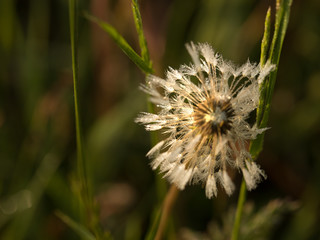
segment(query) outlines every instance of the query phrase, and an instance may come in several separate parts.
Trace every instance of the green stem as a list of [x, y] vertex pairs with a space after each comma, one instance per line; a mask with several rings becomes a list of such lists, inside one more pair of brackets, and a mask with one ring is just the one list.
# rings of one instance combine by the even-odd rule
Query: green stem
[[86, 161], [84, 155], [83, 138], [82, 134], [80, 117], [79, 108], [79, 91], [78, 60], [78, 51], [77, 53], [78, 45], [77, 38], [78, 34], [77, 23], [78, 18], [77, 9], [78, 0], [69, 0], [69, 6], [70, 36], [71, 44], [72, 64], [74, 95], [75, 121], [76, 134], [77, 156], [77, 174], [79, 182], [79, 196], [80, 218], [83, 223], [95, 234], [98, 239], [101, 239], [101, 230], [98, 226], [98, 218], [95, 212], [93, 200], [90, 193], [88, 181], [86, 165]]
[[234, 225], [233, 227], [231, 240], [237, 240], [239, 236], [241, 221], [242, 214], [243, 208], [244, 203], [246, 198], [246, 187], [245, 182], [243, 179], [242, 181], [239, 196], [238, 201], [236, 213]]
[[75, 119], [76, 134], [77, 154], [77, 164], [78, 176], [81, 182], [81, 191], [85, 197], [84, 201], [88, 201], [88, 188], [84, 156], [82, 134], [80, 123], [79, 104], [79, 92], [78, 63], [77, 40], [77, 0], [69, 0], [69, 6], [70, 28], [71, 51], [72, 57], [72, 67], [73, 75], [74, 97]]

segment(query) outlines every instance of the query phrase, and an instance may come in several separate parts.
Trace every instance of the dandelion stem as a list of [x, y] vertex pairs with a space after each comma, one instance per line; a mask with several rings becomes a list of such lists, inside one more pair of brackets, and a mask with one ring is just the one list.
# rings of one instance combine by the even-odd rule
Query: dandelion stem
[[243, 207], [246, 197], [246, 187], [245, 182], [243, 179], [242, 181], [239, 196], [238, 201], [236, 213], [234, 225], [233, 227], [231, 240], [237, 240], [239, 235], [241, 220]]
[[163, 204], [161, 216], [160, 221], [154, 240], [161, 240], [166, 227], [168, 218], [170, 214], [172, 207], [174, 204], [177, 198], [179, 191], [177, 187], [173, 184], [172, 184], [167, 194]]

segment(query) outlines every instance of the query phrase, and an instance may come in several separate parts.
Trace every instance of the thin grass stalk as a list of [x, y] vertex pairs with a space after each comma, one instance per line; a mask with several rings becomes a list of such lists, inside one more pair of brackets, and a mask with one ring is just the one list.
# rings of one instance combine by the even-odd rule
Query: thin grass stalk
[[98, 239], [102, 239], [102, 232], [99, 226], [98, 222], [98, 218], [95, 211], [93, 200], [89, 187], [86, 165], [86, 162], [84, 153], [83, 138], [81, 126], [79, 104], [79, 94], [78, 57], [78, 44], [77, 40], [78, 32], [77, 25], [78, 27], [78, 17], [77, 0], [69, 0], [70, 34], [71, 45], [72, 63], [74, 94], [75, 121], [76, 133], [77, 157], [77, 174], [79, 182], [79, 195], [80, 219], [95, 235]]
[[83, 198], [84, 202], [88, 202], [89, 198], [88, 183], [84, 156], [83, 143], [83, 139], [80, 121], [79, 106], [79, 88], [78, 65], [78, 55], [77, 48], [78, 50], [77, 33], [77, 0], [69, 0], [70, 34], [71, 45], [72, 65], [74, 97], [75, 120], [76, 134], [77, 156], [77, 173], [80, 181], [81, 187], [81, 194]]

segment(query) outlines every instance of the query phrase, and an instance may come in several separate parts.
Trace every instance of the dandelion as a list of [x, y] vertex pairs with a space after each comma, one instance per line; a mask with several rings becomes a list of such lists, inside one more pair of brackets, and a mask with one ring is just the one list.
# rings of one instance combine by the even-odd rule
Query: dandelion
[[265, 174], [253, 160], [248, 150], [248, 142], [267, 129], [257, 129], [256, 124], [249, 124], [248, 119], [250, 114], [257, 108], [259, 101], [261, 84], [274, 67], [268, 63], [264, 67], [248, 62], [238, 68], [227, 62], [207, 44], [191, 44], [187, 45], [187, 49], [193, 59], [193, 64], [183, 65], [177, 70], [169, 68], [165, 79], [154, 76], [148, 76], [146, 84], [141, 87], [150, 96], [150, 100], [159, 108], [158, 114], [148, 113], [142, 113], [135, 121], [145, 125], [146, 130], [152, 131], [161, 130], [165, 137], [148, 152], [147, 156], [152, 159], [151, 165], [154, 170], [158, 168], [170, 182], [175, 184], [181, 191], [189, 183], [200, 183], [205, 185], [206, 196], [210, 198], [217, 195], [217, 185], [220, 184], [229, 196], [234, 192], [234, 185], [228, 173], [231, 169], [237, 169], [242, 172], [248, 189], [253, 190], [265, 175]]

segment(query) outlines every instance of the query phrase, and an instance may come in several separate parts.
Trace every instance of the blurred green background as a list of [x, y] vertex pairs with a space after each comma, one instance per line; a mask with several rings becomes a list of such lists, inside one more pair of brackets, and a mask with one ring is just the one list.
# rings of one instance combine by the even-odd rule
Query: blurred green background
[[[74, 219], [78, 218], [77, 200], [75, 179], [76, 171], [76, 153], [68, 3], [64, 0], [0, 0], [0, 239], [78, 239], [77, 235], [54, 214], [57, 209]], [[133, 122], [139, 112], [146, 111], [146, 95], [137, 89], [144, 80], [144, 76], [137, 68], [99, 27], [82, 17], [82, 12], [86, 11], [112, 24], [138, 52], [139, 46], [129, 0], [94, 0], [79, 2], [79, 47], [80, 109], [89, 174], [92, 190], [98, 205], [101, 225], [117, 239], [143, 239], [151, 222], [153, 209], [159, 200], [155, 176], [145, 155], [150, 147], [150, 136], [143, 128]], [[270, 118], [263, 151], [258, 160], [268, 177], [257, 189], [248, 194], [248, 201], [255, 204], [247, 211], [255, 213], [275, 199], [281, 199], [276, 213], [263, 219], [259, 230], [265, 238], [243, 237], [243, 239], [320, 239], [320, 0], [294, 0], [288, 29], [282, 51]], [[249, 59], [258, 63], [265, 16], [269, 4], [274, 8], [274, 1], [232, 0], [141, 0], [140, 5], [145, 32], [156, 75], [163, 77], [168, 66], [176, 68], [191, 61], [184, 44], [191, 41], [209, 43], [226, 58], [239, 65]], [[233, 224], [229, 216], [237, 201], [237, 192], [229, 198], [221, 192], [217, 199], [207, 200], [201, 186], [189, 186], [180, 194], [173, 212], [168, 239], [228, 239], [227, 235], [216, 236], [215, 226], [226, 231]], [[239, 190], [240, 174], [234, 175]], [[244, 222], [250, 222], [250, 213]]]

